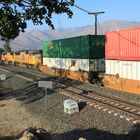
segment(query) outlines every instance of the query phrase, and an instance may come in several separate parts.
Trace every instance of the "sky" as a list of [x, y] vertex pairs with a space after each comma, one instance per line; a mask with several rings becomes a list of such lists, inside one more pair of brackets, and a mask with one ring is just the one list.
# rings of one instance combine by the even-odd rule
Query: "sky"
[[[98, 20], [100, 24], [101, 23], [110, 20], [120, 20], [135, 21], [139, 21], [140, 23], [140, 0], [75, 0], [75, 5], [76, 5], [90, 12], [104, 11], [105, 13], [98, 16]], [[74, 15], [73, 15], [72, 19], [68, 19], [68, 16], [64, 15], [53, 15], [52, 21], [56, 29], [58, 28], [62, 29], [64, 28], [75, 27], [79, 27], [89, 25], [94, 25], [94, 17], [93, 15], [89, 15], [75, 7], [72, 7], [71, 10], [72, 10]], [[35, 26], [30, 22], [29, 21], [27, 30], [38, 29], [44, 30], [45, 28], [46, 30], [51, 29], [45, 24], [41, 26]]]

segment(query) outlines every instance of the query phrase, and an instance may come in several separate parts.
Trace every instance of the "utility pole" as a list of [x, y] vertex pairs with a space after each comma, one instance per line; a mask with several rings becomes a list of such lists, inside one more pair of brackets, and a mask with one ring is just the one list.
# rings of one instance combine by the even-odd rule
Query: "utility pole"
[[104, 14], [106, 12], [94, 12], [90, 13], [92, 12], [87, 13], [90, 15], [94, 15], [95, 17], [95, 35], [97, 35], [97, 20], [98, 22], [97, 17], [99, 14]]

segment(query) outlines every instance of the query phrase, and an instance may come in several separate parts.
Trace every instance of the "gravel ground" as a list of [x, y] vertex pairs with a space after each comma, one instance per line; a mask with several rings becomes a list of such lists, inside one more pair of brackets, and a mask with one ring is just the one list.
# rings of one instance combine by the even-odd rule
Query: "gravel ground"
[[[130, 140], [140, 140], [140, 125], [135, 125], [125, 120], [103, 111], [92, 108], [84, 103], [79, 103], [79, 106], [85, 107], [78, 113], [74, 115], [69, 115], [64, 113], [63, 106], [63, 101], [69, 98], [54, 91], [49, 90], [47, 96], [42, 89], [36, 87], [36, 85], [30, 86], [30, 83], [28, 83], [25, 80], [14, 77], [9, 79], [9, 82], [4, 82], [6, 86], [10, 82], [12, 85], [12, 89], [16, 90], [22, 88], [26, 85], [25, 91], [21, 90], [20, 93], [17, 92], [1, 94], [0, 99], [0, 134], [1, 138], [0, 139], [4, 139], [4, 137], [11, 136], [15, 136], [21, 132], [25, 129], [29, 127], [40, 127], [46, 129], [50, 134], [52, 139], [57, 140], [76, 140], [80, 137], [86, 138], [88, 140], [109, 140], [107, 139], [116, 140], [125, 140], [123, 139]], [[93, 88], [86, 84], [78, 85], [88, 89]], [[88, 109], [84, 111], [86, 107]], [[29, 84], [29, 89], [27, 86]]]
[[94, 109], [96, 108], [90, 108], [90, 106], [88, 112], [82, 113], [82, 111], [76, 115], [68, 115], [64, 113], [63, 108], [63, 101], [69, 97], [67, 97], [62, 95], [58, 93], [54, 93], [45, 97], [40, 100], [25, 105], [27, 111], [32, 113], [38, 118], [42, 119], [43, 125], [44, 125], [43, 128], [47, 129], [45, 122], [48, 124], [48, 119], [50, 124], [49, 129], [51, 129], [47, 131], [49, 131], [57, 133], [61, 133], [69, 131], [71, 131], [74, 129], [82, 129], [80, 130], [94, 128], [104, 131], [107, 131], [114, 134], [125, 134], [129, 132], [133, 124], [124, 120], [107, 113], [100, 110]]

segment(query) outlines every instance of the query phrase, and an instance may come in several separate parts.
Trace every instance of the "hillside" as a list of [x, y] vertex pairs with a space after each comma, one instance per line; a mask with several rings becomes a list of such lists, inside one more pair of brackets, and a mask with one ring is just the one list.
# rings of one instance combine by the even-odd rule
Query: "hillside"
[[[66, 38], [74, 36], [85, 35], [90, 34], [94, 34], [94, 26], [86, 26], [82, 27], [76, 27], [63, 29], [59, 30], [46, 30], [42, 31], [40, 30], [36, 30], [36, 29], [29, 32], [25, 32], [23, 35], [23, 33], [13, 41], [11, 42], [11, 46], [13, 50], [33, 49], [41, 49], [41, 47], [42, 41], [49, 40], [59, 39], [62, 38]], [[136, 27], [140, 26], [140, 22], [134, 22], [119, 20], [108, 20], [110, 21], [106, 21], [100, 24], [100, 29], [98, 26], [98, 34], [103, 34], [108, 31], [119, 29], [129, 28], [132, 27]], [[3, 43], [1, 40], [0, 42], [0, 47], [4, 46], [3, 45]]]

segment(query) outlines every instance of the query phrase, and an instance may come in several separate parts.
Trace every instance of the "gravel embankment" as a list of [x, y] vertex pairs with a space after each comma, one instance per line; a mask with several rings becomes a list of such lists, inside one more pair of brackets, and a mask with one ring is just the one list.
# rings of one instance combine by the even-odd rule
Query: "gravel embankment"
[[[57, 140], [76, 140], [80, 137], [86, 138], [88, 140], [109, 140], [107, 139], [116, 140], [125, 140], [123, 139], [130, 140], [140, 140], [140, 126], [132, 124], [132, 122], [129, 122], [124, 119], [120, 119], [119, 117], [116, 117], [112, 114], [108, 114], [108, 113], [89, 106], [85, 112], [81, 111], [80, 113], [73, 115], [68, 115], [64, 113], [63, 105], [63, 101], [69, 97], [67, 97], [62, 95], [54, 91], [48, 91], [47, 97], [42, 90], [35, 85], [28, 89], [28, 84], [25, 80], [14, 77], [13, 78], [9, 78], [9, 82], [6, 79], [5, 84], [6, 86], [10, 82], [12, 84], [12, 88], [16, 89], [22, 88], [26, 86], [25, 91], [10, 93], [6, 94], [6, 93], [1, 96], [0, 97], [0, 136], [14, 136], [18, 134], [25, 129], [29, 127], [41, 127], [47, 130], [50, 134], [52, 139]], [[78, 85], [88, 89], [94, 88], [86, 84]], [[99, 89], [102, 90], [106, 92], [104, 89]], [[94, 89], [95, 91], [95, 86]]]

